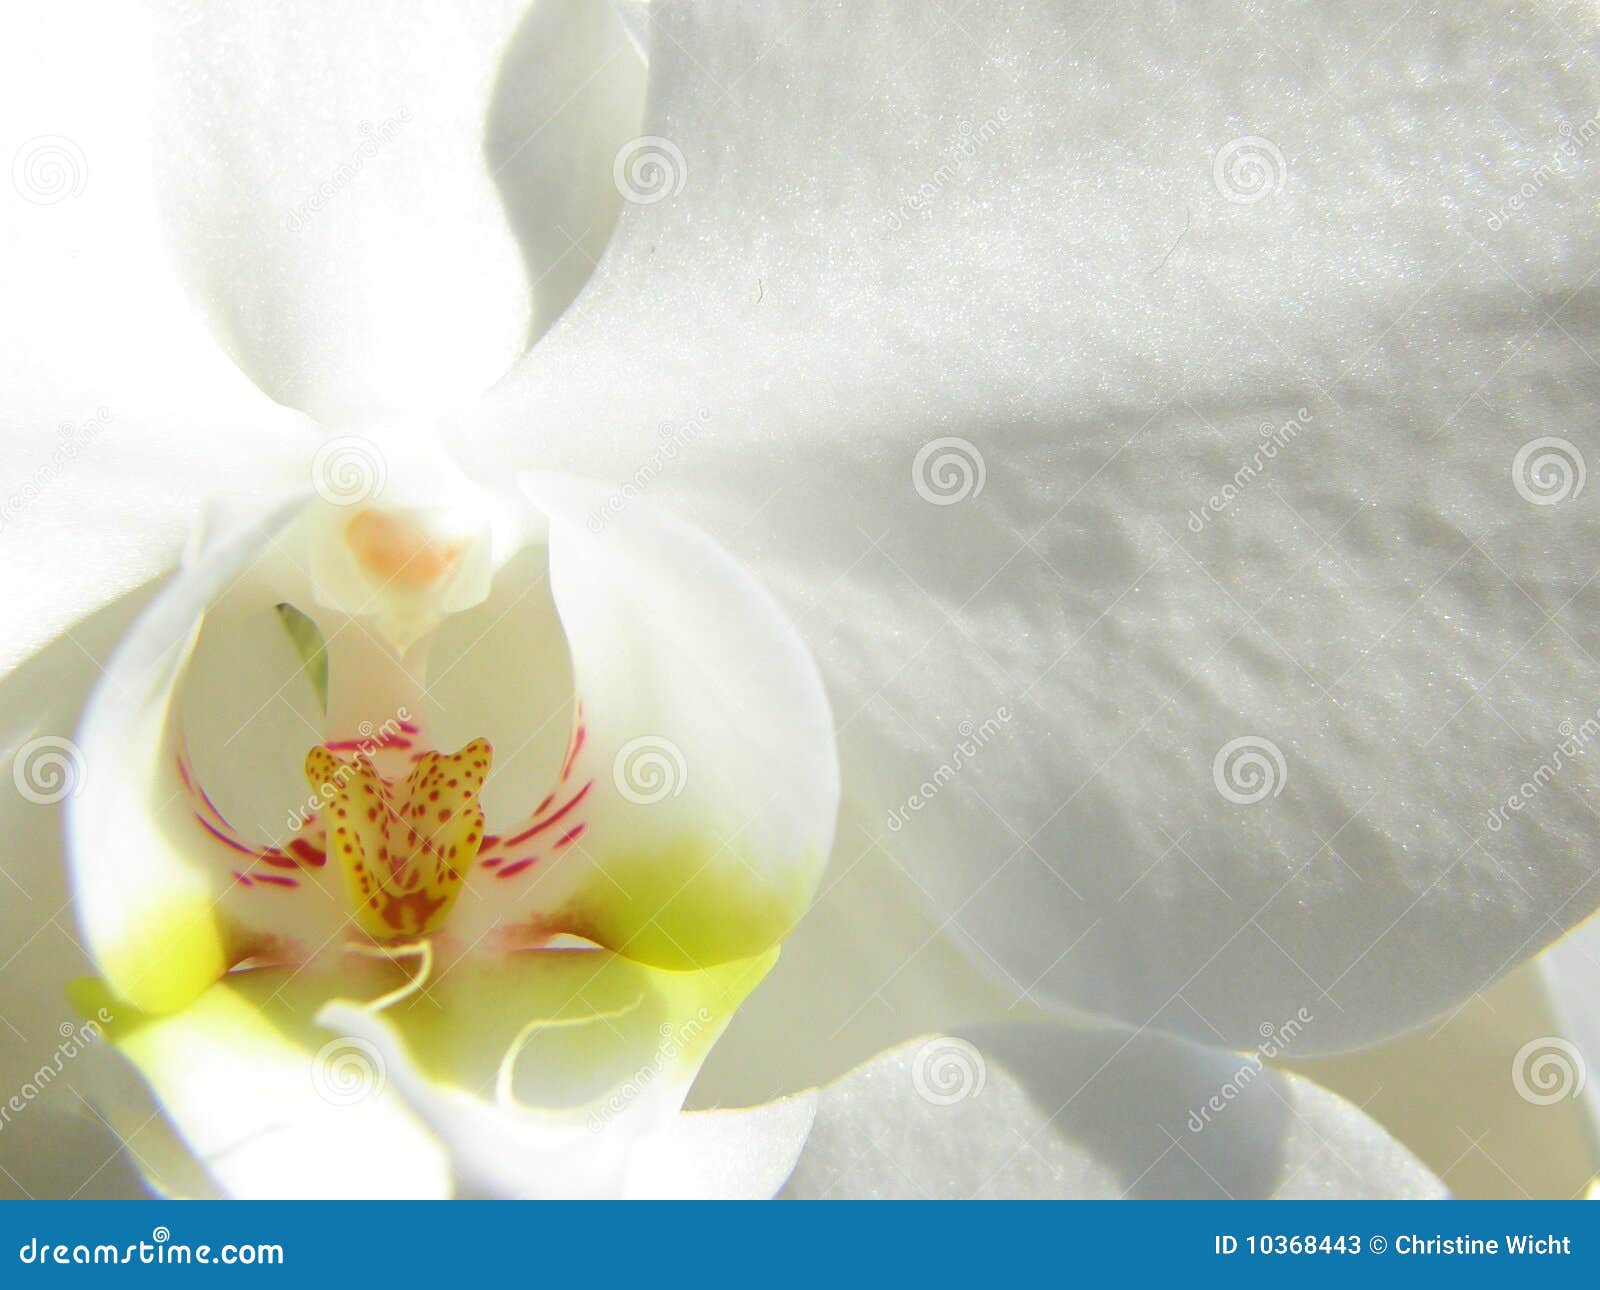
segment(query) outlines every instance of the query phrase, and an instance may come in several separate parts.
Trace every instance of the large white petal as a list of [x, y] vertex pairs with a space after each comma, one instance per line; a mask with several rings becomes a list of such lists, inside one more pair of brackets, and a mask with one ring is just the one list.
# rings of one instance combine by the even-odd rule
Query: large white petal
[[[628, 209], [599, 275], [512, 378], [481, 468], [503, 469], [504, 456], [621, 480], [671, 501], [763, 573], [810, 637], [838, 715], [847, 791], [1009, 989], [1231, 1043], [1308, 1002], [1318, 1018], [1306, 1050], [1335, 1050], [1399, 1031], [1481, 987], [1595, 908], [1597, 759], [1577, 758], [1531, 808], [1490, 836], [1485, 816], [1595, 704], [1591, 493], [1543, 506], [1511, 471], [1524, 444], [1552, 435], [1594, 452], [1596, 215], [1594, 158], [1560, 151], [1595, 134], [1595, 32], [1579, 20], [1476, 2], [1439, 10], [1392, 3], [1000, 6], [710, 4], [655, 6], [649, 133], [682, 182], [658, 202]], [[1273, 779], [1261, 801], [1228, 775], [1237, 740], [1254, 740]], [[665, 461], [660, 426], [693, 423], [688, 449]], [[1231, 507], [1206, 507], [1273, 440]]]
[[1264, 1069], [1254, 1059], [1202, 1048], [1152, 1034], [1051, 1025], [1003, 1025], [911, 1041], [874, 1059], [821, 1093], [815, 1126], [784, 1194], [794, 1197], [983, 1198], [1431, 1198], [1445, 1190], [1415, 1158], [1357, 1108], [1301, 1077]]
[[152, 140], [148, 18], [141, 6], [69, 2], [10, 11], [0, 43], [0, 115], [8, 124], [2, 147], [10, 181], [0, 191], [0, 334], [0, 598], [7, 606], [0, 642], [0, 666], [8, 669], [85, 614], [148, 579], [169, 564], [205, 501], [246, 496], [309, 455], [317, 441], [303, 419], [271, 404], [217, 347], [178, 286], [165, 253], [151, 173]]
[[[380, 1008], [336, 998], [317, 1012], [318, 1023], [377, 1057], [376, 1068], [445, 1143], [461, 1190], [470, 1195], [523, 1198], [602, 1197], [661, 1192], [663, 1158], [678, 1148], [699, 1154], [730, 1146], [747, 1154], [749, 1168], [706, 1160], [678, 1184], [700, 1176], [708, 1193], [738, 1191], [767, 1178], [775, 1190], [809, 1124], [809, 1106], [773, 1119], [672, 1128], [690, 1081], [735, 1009], [770, 966], [777, 952], [700, 971], [675, 972], [652, 969], [598, 950], [546, 950], [454, 964], [437, 980], [424, 980], [419, 992]], [[633, 1156], [640, 1143], [662, 1136], [637, 1164]]]
[[374, 1052], [327, 1037], [316, 1029], [306, 1005], [318, 982], [284, 973], [244, 973], [216, 984], [186, 1008], [164, 1017], [141, 1016], [96, 983], [82, 983], [73, 990], [88, 1015], [111, 1015], [110, 1040], [139, 1069], [155, 1099], [208, 1177], [224, 1194], [244, 1198], [444, 1198], [451, 1194], [452, 1182], [445, 1152], [384, 1080]]
[[160, 182], [184, 274], [225, 346], [268, 393], [325, 421], [442, 407], [472, 398], [493, 381], [574, 295], [603, 247], [621, 200], [611, 169], [618, 146], [637, 133], [644, 69], [620, 22], [607, 5], [586, 0], [505, 0], [464, 10], [417, 3], [375, 11], [363, 3], [305, 3], [266, 11], [176, 1], [164, 7], [156, 32], [163, 96]]

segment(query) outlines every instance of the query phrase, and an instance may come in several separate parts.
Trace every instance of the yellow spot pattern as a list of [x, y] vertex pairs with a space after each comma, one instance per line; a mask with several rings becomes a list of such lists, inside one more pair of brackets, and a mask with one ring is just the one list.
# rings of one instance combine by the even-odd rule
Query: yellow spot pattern
[[476, 857], [484, 835], [484, 817], [477, 799], [489, 771], [493, 752], [488, 742], [480, 737], [453, 754], [423, 753], [404, 780], [384, 780], [364, 753], [347, 762], [320, 745], [309, 750], [304, 767], [309, 783], [325, 799], [326, 851], [341, 867], [356, 921], [369, 935], [381, 940], [426, 934], [441, 925], [458, 895], [464, 875]]

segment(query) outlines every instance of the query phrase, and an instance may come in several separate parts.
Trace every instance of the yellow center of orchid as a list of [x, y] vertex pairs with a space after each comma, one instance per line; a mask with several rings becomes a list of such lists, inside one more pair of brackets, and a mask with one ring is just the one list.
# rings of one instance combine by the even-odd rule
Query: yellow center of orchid
[[337, 859], [356, 921], [364, 931], [379, 941], [433, 932], [444, 921], [484, 840], [484, 815], [477, 799], [489, 772], [493, 750], [480, 737], [453, 754], [422, 752], [404, 779], [384, 780], [364, 752], [345, 760], [323, 746], [312, 747], [305, 758], [305, 773], [313, 789], [326, 801], [326, 852]]

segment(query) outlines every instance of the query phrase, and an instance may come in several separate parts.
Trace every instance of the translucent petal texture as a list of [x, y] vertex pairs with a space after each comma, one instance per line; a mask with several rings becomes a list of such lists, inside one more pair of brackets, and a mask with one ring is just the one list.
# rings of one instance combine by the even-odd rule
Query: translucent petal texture
[[924, 1037], [888, 1051], [821, 1092], [815, 1127], [784, 1195], [795, 1197], [994, 1198], [1440, 1198], [1445, 1189], [1411, 1154], [1357, 1108], [1301, 1077], [1264, 1069], [1255, 1058], [1200, 1048], [1147, 1033], [1022, 1024], [975, 1028], [958, 1036]]
[[609, 513], [607, 493], [569, 479], [530, 477], [524, 486], [549, 520], [550, 590], [570, 649], [580, 712], [559, 781], [527, 827], [497, 831], [477, 881], [506, 895], [482, 902], [481, 913], [515, 924], [502, 901], [526, 902], [532, 927], [578, 933], [634, 959], [682, 969], [758, 954], [782, 938], [807, 908], [831, 849], [839, 798], [837, 758], [830, 712], [814, 664], [773, 600], [713, 543], [641, 501]]
[[152, 1017], [136, 1013], [96, 983], [83, 983], [73, 994], [88, 1016], [103, 1008], [114, 1018], [106, 1036], [137, 1067], [187, 1146], [222, 1192], [244, 1198], [440, 1198], [452, 1192], [447, 1157], [398, 1095], [375, 1078], [365, 1049], [344, 1047], [315, 1028], [304, 1005], [316, 981], [291, 982], [288, 973], [244, 973], [213, 985], [189, 1006], [174, 1014]]
[[319, 1023], [375, 1054], [387, 1078], [447, 1146], [460, 1187], [468, 1194], [522, 1197], [605, 1196], [625, 1193], [633, 1149], [640, 1140], [669, 1130], [695, 1072], [739, 1003], [768, 970], [777, 953], [700, 972], [670, 972], [648, 968], [602, 951], [550, 950], [460, 962], [416, 995], [378, 1011], [337, 999], [317, 1013]]
[[76, 2], [11, 12], [0, 56], [0, 113], [7, 122], [5, 199], [0, 209], [0, 455], [0, 514], [5, 536], [0, 593], [7, 608], [0, 636], [0, 666], [8, 670], [92, 611], [170, 567], [205, 503], [286, 489], [305, 479], [303, 460], [318, 440], [306, 418], [270, 403], [218, 348], [177, 284], [165, 253], [152, 178], [151, 82], [148, 17], [142, 7]]
[[1434, 10], [1393, 2], [1006, 6], [710, 4], [652, 5], [651, 106], [643, 128], [683, 158], [671, 196], [628, 208], [603, 265], [575, 307], [495, 393], [480, 469], [503, 471], [506, 458], [568, 468], [671, 503], [753, 568], [803, 628], [836, 709], [849, 803], [1009, 991], [1235, 1045], [1304, 1004], [1318, 1015], [1306, 1050], [1333, 1051], [1396, 1033], [1478, 990], [1596, 908], [1598, 759], [1566, 755], [1557, 782], [1493, 827], [1488, 817], [1595, 708], [1595, 520], [1577, 459], [1594, 451], [1600, 213], [1588, 158], [1600, 72], [1591, 15], [1474, 2]]
[[[220, 898], [229, 881], [229, 869], [220, 863], [234, 848], [220, 830], [198, 822], [186, 787], [179, 732], [170, 718], [173, 689], [195, 643], [203, 611], [257, 561], [299, 506], [291, 503], [225, 535], [157, 595], [121, 643], [89, 703], [77, 741], [85, 765], [106, 767], [107, 773], [86, 779], [68, 808], [70, 859], [79, 923], [99, 970], [116, 994], [143, 1010], [162, 1011], [183, 1007], [217, 979], [242, 951], [225, 919]], [[300, 929], [315, 936], [316, 924], [306, 911], [323, 912], [311, 905], [296, 919]]]
[[574, 295], [605, 243], [621, 199], [610, 172], [617, 147], [637, 133], [643, 66], [614, 12], [589, 0], [504, 0], [466, 12], [417, 3], [376, 13], [363, 3], [297, 3], [268, 15], [178, 0], [161, 7], [155, 43], [162, 86], [160, 186], [184, 278], [228, 351], [273, 398], [330, 422], [385, 411], [412, 414], [469, 400], [492, 382]]

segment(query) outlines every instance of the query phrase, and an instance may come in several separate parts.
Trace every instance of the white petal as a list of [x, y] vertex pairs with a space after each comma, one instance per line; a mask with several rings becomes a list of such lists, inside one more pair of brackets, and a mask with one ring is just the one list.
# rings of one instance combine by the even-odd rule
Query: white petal
[[90, 1013], [103, 1006], [116, 1020], [106, 1033], [149, 1083], [151, 1092], [215, 1184], [226, 1194], [242, 1198], [443, 1198], [452, 1192], [446, 1154], [381, 1078], [381, 1065], [372, 1050], [329, 1040], [314, 1028], [304, 1002], [311, 982], [296, 982], [286, 973], [244, 973], [217, 984], [182, 1011], [163, 1017], [134, 1016], [122, 1002], [93, 985], [76, 991]]
[[789, 1114], [721, 1130], [671, 1130], [669, 1141], [653, 1146], [635, 1170], [632, 1155], [641, 1141], [669, 1131], [695, 1072], [739, 1003], [770, 966], [775, 954], [696, 972], [667, 972], [643, 967], [603, 951], [553, 950], [458, 962], [416, 994], [378, 1010], [346, 999], [329, 1002], [317, 1015], [318, 1024], [379, 1055], [385, 1077], [447, 1145], [458, 1181], [466, 1193], [502, 1197], [603, 1197], [658, 1188], [662, 1154], [679, 1148], [710, 1152], [738, 1141], [754, 1154], [747, 1168], [707, 1161], [688, 1173], [713, 1191], [749, 1185], [791, 1162], [804, 1128]]
[[[1546, 1071], [1559, 1082], [1535, 1089], [1541, 1100], [1558, 1091], [1564, 1077], [1586, 1126], [1585, 1141], [1592, 1161], [1600, 1162], [1600, 920], [1591, 920], [1568, 935], [1539, 961], [1556, 1022], [1552, 1029], [1562, 1044], [1553, 1049], [1546, 1043], [1543, 1051], [1557, 1057], [1557, 1063]], [[1523, 1061], [1538, 1060], [1539, 1046], [1523, 1055]], [[1550, 1036], [1530, 1037], [1548, 1040]]]
[[808, 1086], [828, 1084], [879, 1053], [920, 1034], [936, 1033], [983, 1021], [1035, 1019], [1040, 1011], [980, 970], [959, 947], [951, 925], [933, 915], [924, 891], [861, 827], [861, 821], [846, 819], [822, 886], [804, 918], [784, 942], [781, 960], [739, 1011], [700, 1074], [690, 1095], [690, 1106], [739, 1106], [768, 1101]]
[[[7, 1090], [17, 1090], [41, 1066], [53, 1062], [63, 1027], [77, 1023], [78, 1015], [67, 1000], [67, 982], [92, 970], [74, 923], [62, 834], [63, 806], [98, 773], [110, 773], [112, 767], [91, 768], [71, 736], [85, 697], [101, 674], [95, 658], [107, 658], [140, 605], [127, 599], [78, 624], [71, 639], [57, 640], [0, 681], [5, 778], [0, 779], [0, 833], [6, 840], [0, 859], [0, 1079]], [[69, 1115], [77, 1109], [67, 1089], [53, 1084], [40, 1109]], [[0, 1163], [17, 1173], [8, 1155]]]
[[1265, 1069], [1253, 1058], [1206, 1049], [1147, 1033], [1081, 1029], [1061, 1025], [977, 1027], [961, 1036], [924, 1037], [883, 1054], [822, 1092], [814, 1129], [784, 1194], [794, 1197], [1229, 1198], [1434, 1198], [1444, 1188], [1416, 1159], [1358, 1109], [1303, 1078]]
[[[847, 791], [1011, 990], [1201, 1037], [1245, 1043], [1258, 1024], [1314, 1000], [1318, 1023], [1307, 1047], [1331, 1051], [1400, 1031], [1479, 989], [1595, 908], [1600, 761], [1590, 752], [1493, 837], [1485, 814], [1538, 765], [1597, 688], [1592, 493], [1535, 506], [1510, 477], [1521, 446], [1552, 435], [1594, 454], [1598, 171], [1558, 150], [1597, 129], [1595, 32], [1486, 2], [1431, 8], [1356, 0], [1295, 9], [1238, 0], [1189, 11], [978, 3], [955, 16], [935, 7], [815, 5], [800, 17], [752, 5], [655, 6], [649, 132], [681, 154], [681, 192], [627, 212], [599, 278], [511, 379], [484, 467], [513, 457], [647, 487], [759, 570], [796, 618], [819, 659], [839, 721]], [[1216, 759], [1256, 739], [1282, 791], [1250, 805]], [[1272, 437], [1280, 441], [1224, 514], [1204, 509]], [[680, 461], [662, 459], [660, 425], [698, 425]], [[957, 749], [989, 721], [997, 731], [955, 769]], [[1494, 229], [1488, 217], [1517, 195], [1522, 208]]]
[[[226, 533], [156, 596], [118, 647], [88, 706], [77, 743], [85, 775], [69, 806], [68, 825], [76, 911], [89, 951], [115, 993], [144, 1009], [159, 1012], [183, 1006], [216, 980], [241, 954], [232, 917], [222, 898], [239, 859], [218, 830], [201, 828], [178, 761], [181, 733], [172, 719], [173, 689], [194, 647], [205, 611], [272, 551], [271, 543], [303, 504], [296, 499]], [[297, 907], [321, 933], [305, 932], [314, 948], [342, 924], [342, 916], [329, 901], [313, 901], [315, 888], [297, 887]]]
[[1587, 1094], [1593, 1069], [1582, 1021], [1578, 1014], [1562, 1015], [1560, 994], [1548, 986], [1546, 978], [1559, 947], [1504, 978], [1487, 991], [1412, 1032], [1374, 1048], [1303, 1062], [1294, 1061], [1293, 1048], [1286, 1054], [1294, 1070], [1357, 1105], [1419, 1156], [1458, 1199], [1568, 1199], [1580, 1193], [1600, 1169], [1600, 1139], [1595, 1136]]
[[409, 414], [470, 399], [495, 380], [577, 291], [604, 244], [621, 200], [611, 170], [617, 147], [637, 132], [643, 68], [617, 17], [603, 3], [506, 1], [461, 12], [418, 3], [376, 14], [362, 3], [299, 4], [267, 14], [178, 1], [165, 7], [156, 47], [164, 84], [160, 179], [186, 279], [226, 347], [270, 395], [327, 421], [384, 412]]
[[780, 940], [806, 910], [832, 845], [840, 789], [832, 720], [815, 666], [782, 612], [760, 584], [703, 535], [643, 501], [625, 500], [577, 480], [530, 475], [523, 486], [549, 521], [549, 595], [565, 634], [579, 707], [572, 748], [549, 795], [528, 826], [496, 830], [470, 880], [482, 899], [460, 925], [468, 941], [497, 924], [576, 933], [640, 961], [676, 968], [707, 966], [760, 953]]
[[813, 1124], [818, 1095], [812, 1090], [786, 1098], [742, 1109], [687, 1112], [676, 1116], [665, 1130], [643, 1139], [635, 1149], [623, 1195], [629, 1199], [768, 1199], [776, 1195], [791, 1174]]
[[265, 489], [316, 443], [303, 419], [271, 404], [217, 347], [185, 298], [164, 254], [151, 173], [149, 27], [143, 7], [98, 3], [67, 3], [11, 12], [0, 48], [0, 114], [9, 124], [2, 163], [10, 177], [0, 208], [0, 415], [0, 517], [5, 529], [0, 598], [8, 606], [0, 639], [0, 667], [8, 669], [84, 615], [168, 567], [206, 499]]

